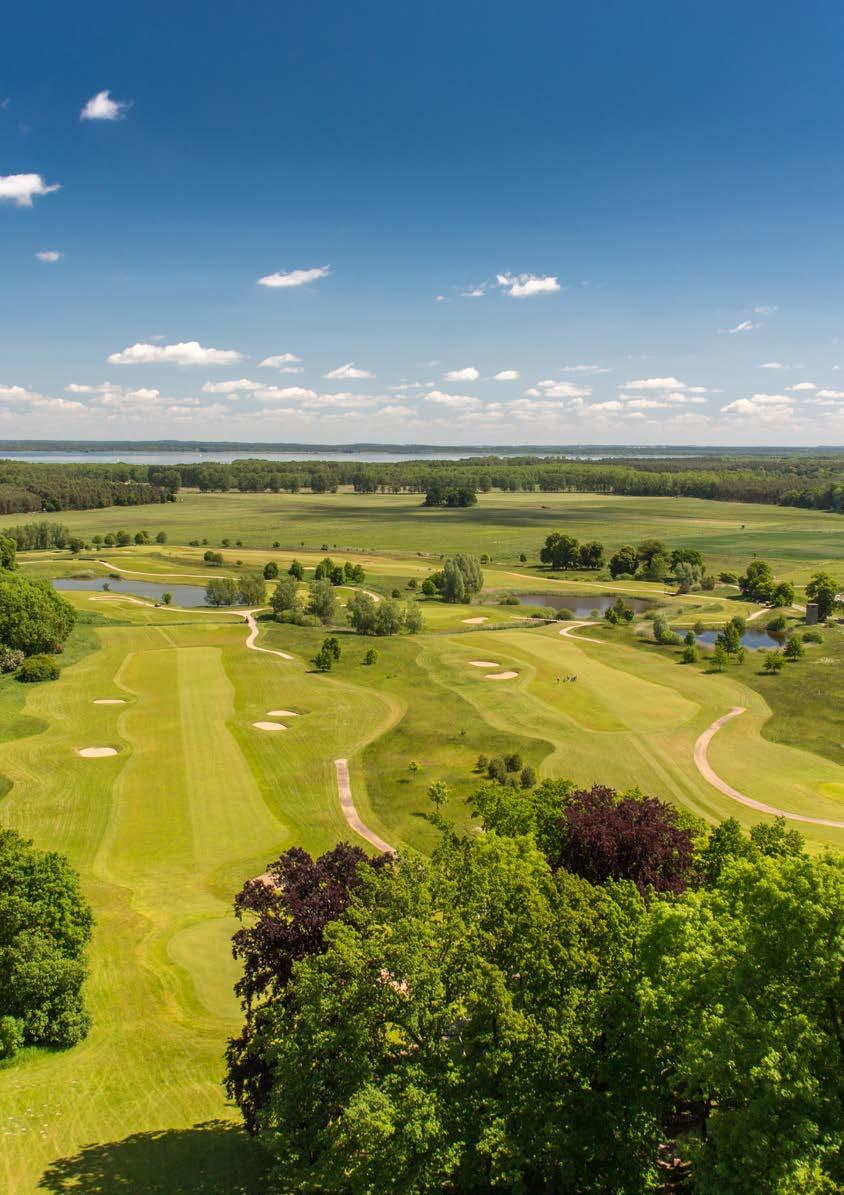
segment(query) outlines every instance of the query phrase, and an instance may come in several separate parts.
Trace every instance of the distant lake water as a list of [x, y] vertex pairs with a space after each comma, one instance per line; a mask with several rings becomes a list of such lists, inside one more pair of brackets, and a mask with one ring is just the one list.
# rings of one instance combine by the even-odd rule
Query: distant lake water
[[[509, 451], [504, 447], [485, 449], [451, 449], [404, 452], [391, 451], [387, 448], [344, 452], [333, 450], [276, 451], [255, 449], [198, 451], [194, 450], [158, 451], [133, 450], [51, 451], [28, 450], [14, 451], [0, 449], [0, 459], [35, 462], [70, 463], [116, 463], [171, 466], [201, 463], [230, 463], [238, 460], [253, 459], [281, 462], [309, 461], [375, 463], [390, 463], [426, 460], [452, 460], [456, 462], [472, 456], [498, 455], [506, 459], [507, 455], [526, 455], [523, 449]], [[538, 449], [527, 454], [552, 457], [562, 460], [600, 460], [617, 458], [619, 452], [575, 452], [567, 453]], [[625, 453], [627, 457], [664, 457], [670, 453]]]
[[[748, 629], [741, 637], [741, 644], [751, 650], [765, 649], [770, 650], [782, 647], [785, 638], [782, 634], [778, 634], [761, 629]], [[719, 632], [715, 630], [703, 631], [696, 639], [700, 644], [714, 645]]]
[[52, 582], [53, 587], [58, 590], [71, 591], [101, 591], [105, 581], [108, 585], [110, 593], [119, 594], [126, 594], [160, 602], [165, 591], [171, 593], [174, 605], [187, 608], [206, 606], [205, 587], [193, 585], [170, 584], [163, 580], [159, 583], [127, 579], [114, 579], [95, 577], [90, 579], [59, 579]]
[[[552, 593], [522, 593], [517, 595], [523, 605], [554, 608], [555, 610], [570, 609], [576, 618], [588, 618], [594, 610], [602, 615], [617, 601], [619, 594], [599, 594], [554, 592]], [[632, 597], [622, 594], [624, 602], [637, 613], [641, 613], [651, 608], [653, 603], [645, 599]]]

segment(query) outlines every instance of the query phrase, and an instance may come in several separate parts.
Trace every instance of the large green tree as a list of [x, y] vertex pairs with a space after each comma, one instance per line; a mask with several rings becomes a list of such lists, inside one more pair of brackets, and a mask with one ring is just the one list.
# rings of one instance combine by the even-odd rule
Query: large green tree
[[819, 619], [824, 620], [832, 614], [835, 607], [838, 588], [837, 582], [829, 573], [819, 572], [814, 575], [806, 587], [806, 595], [809, 600], [817, 603]]
[[45, 581], [28, 579], [18, 573], [4, 570], [0, 574], [0, 643], [28, 654], [54, 651], [64, 643], [74, 625], [76, 616], [73, 607]]
[[84, 1037], [90, 1021], [83, 1005], [81, 990], [86, 971], [85, 952], [92, 928], [92, 914], [80, 891], [77, 875], [62, 855], [38, 851], [13, 830], [0, 830], [0, 1057], [9, 1056], [25, 1045], [69, 1046]]

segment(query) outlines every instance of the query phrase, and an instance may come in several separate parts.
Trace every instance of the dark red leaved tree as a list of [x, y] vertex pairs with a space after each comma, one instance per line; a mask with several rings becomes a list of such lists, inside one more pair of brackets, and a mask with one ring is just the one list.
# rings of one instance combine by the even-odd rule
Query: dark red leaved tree
[[282, 999], [296, 962], [323, 949], [325, 925], [341, 916], [349, 905], [352, 890], [359, 881], [357, 872], [360, 864], [383, 865], [390, 856], [370, 859], [361, 848], [342, 843], [315, 860], [302, 848], [292, 848], [270, 865], [265, 876], [247, 881], [235, 900], [235, 914], [245, 924], [233, 935], [233, 955], [244, 963], [243, 976], [234, 987], [246, 1016], [242, 1035], [229, 1041], [226, 1054], [228, 1095], [238, 1103], [249, 1131], [255, 1131], [257, 1115], [271, 1088], [272, 1074], [261, 1053], [259, 1040], [262, 1017], [273, 1003]]
[[651, 888], [658, 892], [681, 892], [686, 888], [693, 859], [692, 835], [678, 825], [677, 812], [673, 807], [655, 798], [630, 796], [620, 797], [610, 788], [597, 785], [590, 790], [580, 790], [573, 793], [560, 821], [561, 841], [559, 857], [551, 862], [598, 885], [614, 878], [631, 880], [642, 893]]

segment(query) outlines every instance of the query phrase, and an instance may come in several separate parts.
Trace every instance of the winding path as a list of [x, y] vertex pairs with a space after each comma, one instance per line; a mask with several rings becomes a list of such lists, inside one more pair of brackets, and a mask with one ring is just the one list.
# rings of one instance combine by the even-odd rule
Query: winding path
[[746, 712], [745, 707], [735, 707], [711, 724], [697, 739], [694, 749], [694, 761], [699, 771], [705, 780], [729, 798], [760, 812], [793, 821], [835, 828], [844, 830], [844, 822], [798, 815], [766, 804], [749, 797], [735, 789], [718, 776], [708, 762], [707, 753], [710, 742], [716, 733], [728, 722]]
[[360, 818], [353, 802], [348, 764], [347, 759], [335, 759], [335, 766], [340, 804], [344, 816], [350, 828], [380, 851], [392, 855], [396, 853], [394, 848], [367, 827]]
[[577, 641], [584, 641], [601, 645], [605, 644], [605, 640], [599, 640], [595, 638], [587, 636], [577, 636], [570, 633], [583, 626], [591, 626], [596, 625], [592, 622], [588, 621], [577, 621], [570, 623], [565, 627], [559, 631], [559, 635], [563, 637], [571, 638]]

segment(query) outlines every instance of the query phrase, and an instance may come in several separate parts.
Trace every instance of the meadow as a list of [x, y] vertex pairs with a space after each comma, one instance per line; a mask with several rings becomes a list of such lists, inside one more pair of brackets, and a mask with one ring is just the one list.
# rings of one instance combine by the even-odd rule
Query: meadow
[[[416, 496], [183, 494], [172, 506], [50, 515], [84, 537], [124, 528], [167, 531], [167, 544], [96, 552], [24, 554], [20, 566], [30, 576], [91, 575], [91, 590], [70, 595], [81, 616], [56, 683], [28, 687], [0, 677], [0, 822], [71, 858], [97, 917], [86, 996], [95, 1022], [87, 1040], [64, 1052], [28, 1051], [0, 1069], [0, 1187], [12, 1191], [246, 1194], [263, 1190], [264, 1157], [242, 1131], [222, 1089], [224, 1043], [240, 1026], [230, 946], [233, 893], [291, 844], [317, 852], [354, 837], [340, 809], [333, 760], [348, 758], [355, 806], [367, 827], [402, 851], [429, 851], [437, 834], [426, 818], [428, 785], [444, 779], [453, 793], [444, 813], [460, 827], [471, 825], [464, 799], [479, 781], [476, 758], [516, 752], [542, 776], [640, 788], [711, 822], [733, 815], [747, 827], [764, 816], [718, 791], [696, 768], [693, 750], [702, 731], [734, 707], [746, 710], [719, 731], [708, 748], [711, 767], [743, 794], [797, 816], [844, 821], [844, 776], [839, 715], [844, 636], [838, 627], [779, 677], [761, 676], [758, 656], [720, 673], [680, 663], [678, 650], [658, 647], [634, 628], [530, 622], [517, 608], [495, 604], [499, 591], [622, 593], [648, 597], [682, 627], [756, 611], [729, 588], [677, 597], [650, 583], [551, 578], [535, 567], [539, 544], [553, 528], [616, 545], [650, 535], [702, 550], [710, 569], [743, 569], [754, 554], [769, 559], [777, 575], [803, 584], [819, 566], [835, 571], [844, 554], [840, 516], [780, 508], [670, 499], [618, 499], [595, 495], [482, 495], [477, 509], [424, 511]], [[247, 627], [237, 613], [155, 608], [102, 589], [111, 571], [167, 584], [236, 573], [274, 559], [283, 570], [294, 556], [312, 568], [324, 547], [366, 567], [366, 588], [384, 596], [422, 580], [450, 551], [488, 552], [483, 602], [469, 607], [423, 601], [424, 633], [376, 640], [353, 635], [338, 618], [341, 659], [329, 675], [315, 672], [310, 663], [326, 632], [259, 619], [258, 645], [291, 658], [246, 650]], [[797, 822], [813, 850], [844, 847], [844, 829]], [[225, 566], [209, 572], [194, 538], [243, 544], [224, 551]], [[280, 707], [285, 731], [270, 733], [254, 726]], [[117, 754], [85, 760], [77, 752], [93, 745]], [[378, 662], [363, 662], [374, 644]]]

